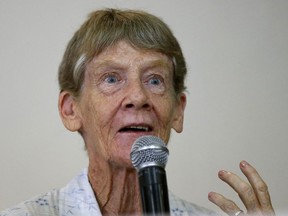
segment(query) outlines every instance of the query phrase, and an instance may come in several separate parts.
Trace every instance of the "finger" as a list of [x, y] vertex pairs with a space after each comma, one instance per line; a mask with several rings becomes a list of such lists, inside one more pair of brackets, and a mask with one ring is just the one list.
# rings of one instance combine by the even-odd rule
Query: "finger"
[[241, 211], [239, 207], [232, 201], [226, 198], [222, 195], [214, 192], [210, 192], [208, 195], [208, 199], [213, 203], [223, 210], [223, 211], [229, 215], [234, 216], [236, 212], [237, 212]]
[[223, 181], [225, 182], [233, 188], [238, 194], [240, 198], [244, 204], [248, 212], [248, 213], [252, 213], [255, 214], [255, 213], [260, 211], [260, 206], [257, 199], [256, 194], [255, 194], [251, 185], [244, 181], [239, 177], [233, 173], [222, 170], [218, 174], [219, 178]]
[[248, 162], [244, 161], [241, 161], [240, 166], [240, 168], [243, 173], [247, 178], [253, 189], [257, 197], [259, 203], [264, 214], [265, 215], [273, 215], [275, 214], [272, 206], [270, 197], [267, 184], [265, 183], [255, 168], [251, 166]]

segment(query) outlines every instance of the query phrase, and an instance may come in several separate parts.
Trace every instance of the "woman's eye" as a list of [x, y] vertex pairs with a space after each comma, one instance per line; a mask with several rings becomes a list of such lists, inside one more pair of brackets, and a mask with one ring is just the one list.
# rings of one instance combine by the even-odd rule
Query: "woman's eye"
[[151, 85], [155, 85], [155, 86], [163, 84], [163, 79], [161, 77], [155, 76], [153, 77], [148, 80], [148, 83]]
[[110, 75], [106, 77], [105, 77], [104, 81], [110, 84], [116, 83], [118, 80], [118, 78], [114, 75]]
[[163, 82], [158, 78], [154, 78], [156, 77], [152, 78], [149, 80], [149, 84], [154, 85], [159, 85]]
[[96, 81], [98, 81], [96, 84], [97, 87], [102, 93], [107, 94], [111, 94], [117, 91], [122, 87], [125, 82], [125, 80], [123, 76], [120, 73], [116, 72], [108, 72], [104, 74]]
[[166, 87], [164, 78], [162, 76], [158, 75], [154, 75], [149, 78], [148, 79], [146, 83], [147, 87], [153, 92], [156, 93], [161, 94], [165, 91]]

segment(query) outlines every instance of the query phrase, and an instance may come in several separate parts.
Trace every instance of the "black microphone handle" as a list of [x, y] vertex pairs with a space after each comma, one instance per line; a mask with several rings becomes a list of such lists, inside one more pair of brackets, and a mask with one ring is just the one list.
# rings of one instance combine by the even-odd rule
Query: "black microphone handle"
[[144, 215], [155, 216], [166, 215], [170, 215], [169, 199], [168, 192], [167, 182], [165, 169], [159, 166], [149, 166], [139, 170], [138, 173], [139, 183], [142, 201], [142, 206]]

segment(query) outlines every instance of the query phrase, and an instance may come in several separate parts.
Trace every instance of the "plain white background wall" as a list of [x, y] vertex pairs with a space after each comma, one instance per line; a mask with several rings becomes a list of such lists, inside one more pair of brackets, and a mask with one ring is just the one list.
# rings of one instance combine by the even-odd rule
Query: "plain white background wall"
[[0, 154], [0, 209], [6, 208], [30, 197], [64, 185], [88, 163], [82, 140], [77, 134], [66, 131], [58, 117], [57, 104], [58, 91], [57, 78], [57, 69], [68, 41], [74, 32], [86, 18], [89, 12], [104, 7], [133, 8], [146, 10], [164, 19], [170, 26], [181, 43], [188, 64], [189, 72], [187, 81], [188, 91], [188, 102], [184, 130], [183, 134], [172, 134], [167, 172], [170, 189], [176, 194], [188, 200], [209, 208], [217, 209], [207, 198], [208, 191], [218, 191], [238, 201], [237, 195], [226, 185], [216, 178], [218, 170], [225, 169], [241, 174], [237, 165], [242, 159], [246, 159], [257, 168], [269, 185], [275, 208], [278, 212], [288, 211], [287, 180], [288, 119], [288, 0], [240, 0], [185, 0], [147, 1], [60, 0], [43, 1], [33, 0], [0, 0], [0, 96], [1, 100], [0, 113], [0, 133], [1, 137]]

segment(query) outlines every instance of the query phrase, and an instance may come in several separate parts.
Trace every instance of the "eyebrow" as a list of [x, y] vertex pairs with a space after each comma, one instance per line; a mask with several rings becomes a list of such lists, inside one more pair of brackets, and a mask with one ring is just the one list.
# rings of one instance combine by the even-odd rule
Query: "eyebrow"
[[145, 63], [144, 62], [143, 68], [147, 68], [147, 69], [151, 68], [155, 68], [160, 67], [165, 68], [169, 70], [170, 70], [174, 67], [172, 67], [172, 62], [169, 62], [158, 59], [159, 60], [155, 60]]
[[[141, 68], [145, 70], [152, 68], [156, 68], [159, 67], [170, 70], [173, 70], [173, 63], [171, 62], [169, 62], [159, 59], [155, 60], [149, 60], [140, 65]], [[119, 63], [112, 60], [104, 60], [100, 62], [97, 62], [97, 60], [95, 61], [96, 65], [95, 64], [91, 67], [93, 67], [93, 70], [102, 69], [100, 68], [105, 68], [122, 69], [126, 67], [126, 65], [125, 64]]]

